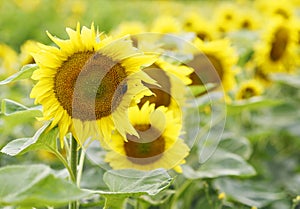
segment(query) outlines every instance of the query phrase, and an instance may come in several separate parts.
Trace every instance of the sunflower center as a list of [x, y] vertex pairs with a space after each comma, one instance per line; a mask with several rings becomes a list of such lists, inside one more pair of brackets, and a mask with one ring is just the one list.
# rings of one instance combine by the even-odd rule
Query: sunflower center
[[166, 73], [158, 66], [154, 64], [142, 70], [146, 73], [153, 79], [156, 80], [160, 87], [155, 85], [149, 84], [143, 82], [144, 86], [148, 87], [155, 95], [150, 96], [146, 96], [142, 98], [140, 104], [139, 102], [139, 107], [142, 107], [145, 102], [148, 101], [155, 104], [155, 107], [164, 106], [168, 107], [170, 105], [171, 99], [171, 85], [170, 80]]
[[165, 150], [165, 140], [164, 138], [158, 130], [151, 126], [152, 125], [146, 124], [148, 125], [138, 125], [134, 126], [140, 136], [140, 138], [131, 135], [127, 135], [128, 142], [124, 142], [124, 150], [125, 148], [126, 155], [131, 162], [138, 164], [149, 164], [154, 162], [161, 158], [163, 153]]
[[212, 55], [206, 54], [204, 54], [200, 53], [202, 54], [197, 54], [195, 55], [193, 60], [188, 63], [188, 66], [193, 67], [194, 71], [190, 76], [190, 77], [192, 81], [192, 85], [202, 85], [208, 83], [220, 83], [223, 77], [223, 67], [219, 59]]
[[243, 90], [242, 99], [248, 99], [254, 96], [256, 96], [256, 92], [255, 89], [254, 89], [250, 87], [247, 87]]
[[89, 121], [108, 116], [117, 108], [120, 103], [123, 96], [127, 90], [127, 85], [125, 81], [126, 76], [125, 69], [120, 64], [115, 62], [108, 57], [96, 52], [79, 52], [70, 56], [61, 66], [58, 70], [54, 80], [54, 90], [56, 97], [62, 106], [72, 118], [79, 119], [83, 121]]
[[288, 29], [284, 27], [281, 27], [275, 32], [273, 41], [271, 47], [270, 57], [272, 61], [277, 61], [281, 59], [285, 52], [288, 44], [289, 38], [289, 33]]

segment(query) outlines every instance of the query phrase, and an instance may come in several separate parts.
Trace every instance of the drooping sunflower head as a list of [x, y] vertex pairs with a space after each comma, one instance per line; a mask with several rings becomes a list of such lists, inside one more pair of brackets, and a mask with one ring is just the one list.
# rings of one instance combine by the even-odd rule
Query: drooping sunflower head
[[256, 80], [250, 80], [242, 82], [236, 94], [236, 99], [239, 100], [248, 99], [257, 96], [261, 95], [263, 92], [263, 88], [261, 84], [261, 83]]
[[31, 40], [27, 40], [21, 47], [20, 50], [21, 52], [19, 56], [20, 61], [22, 65], [31, 64], [35, 63], [34, 59], [31, 54], [34, 53], [38, 53], [39, 49], [40, 51], [39, 43], [35, 41]]
[[137, 51], [132, 45], [131, 40], [127, 37], [115, 40], [111, 38], [103, 38], [96, 32], [93, 23], [90, 29], [83, 27], [81, 31], [78, 23], [76, 31], [69, 28], [66, 29], [70, 39], [64, 40], [54, 37], [48, 33], [49, 36], [59, 47], [40, 45], [41, 49], [38, 53], [33, 53], [33, 56], [40, 68], [34, 72], [32, 78], [38, 81], [32, 90], [30, 97], [35, 98], [35, 102], [43, 105], [44, 120], [52, 120], [51, 128], [58, 125], [59, 127], [61, 141], [67, 133], [71, 131], [80, 144], [89, 138], [96, 139], [106, 139], [110, 138], [111, 131], [115, 128], [124, 136], [128, 133], [134, 135], [138, 134], [128, 121], [127, 109], [130, 105], [139, 101], [142, 96], [153, 94], [140, 82], [142, 81], [154, 84], [154, 81], [140, 69], [150, 65], [157, 59], [152, 56], [146, 56]]
[[257, 63], [266, 73], [275, 72], [292, 72], [295, 66], [295, 57], [296, 53], [295, 46], [297, 43], [297, 36], [296, 27], [293, 26], [293, 22], [280, 18], [273, 18], [273, 22], [269, 25], [262, 35], [262, 39], [260, 43], [255, 47], [255, 59]]
[[155, 109], [154, 104], [149, 105], [148, 101], [140, 109], [138, 106], [132, 107], [129, 110], [130, 121], [138, 133], [140, 137], [138, 137], [127, 134], [125, 141], [119, 133], [115, 133], [112, 137], [110, 150], [105, 157], [105, 161], [109, 163], [113, 169], [123, 169], [128, 168], [142, 170], [153, 170], [158, 168], [173, 169], [180, 173], [181, 171], [180, 165], [185, 162], [184, 158], [189, 154], [189, 147], [179, 138], [181, 131], [181, 119], [174, 117], [174, 114], [165, 107], [161, 106]]
[[203, 42], [199, 40], [195, 40], [194, 45], [196, 47], [194, 52], [193, 59], [187, 63], [187, 66], [193, 67], [194, 71], [190, 76], [192, 83], [191, 85], [201, 85], [209, 83], [213, 83], [218, 85], [222, 84], [225, 90], [230, 90], [234, 87], [235, 83], [235, 73], [233, 69], [237, 61], [237, 57], [235, 52], [230, 43], [227, 39], [223, 39], [210, 42]]
[[186, 86], [192, 82], [188, 76], [193, 72], [193, 69], [189, 67], [181, 65], [177, 65], [166, 62], [163, 58], [159, 58], [153, 65], [143, 69], [143, 71], [156, 81], [159, 86], [145, 83], [143, 84], [147, 87], [154, 93], [154, 95], [148, 96], [143, 97], [138, 105], [142, 107], [147, 101], [156, 106], [154, 107], [164, 106], [177, 111], [180, 112], [180, 110], [184, 105], [185, 98], [186, 94]]

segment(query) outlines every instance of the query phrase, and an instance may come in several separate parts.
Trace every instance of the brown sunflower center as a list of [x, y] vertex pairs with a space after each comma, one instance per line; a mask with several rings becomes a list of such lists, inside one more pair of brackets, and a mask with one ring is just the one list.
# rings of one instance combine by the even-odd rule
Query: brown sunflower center
[[115, 62], [108, 57], [96, 52], [79, 52], [70, 56], [61, 66], [58, 70], [54, 80], [54, 90], [56, 97], [62, 106], [72, 118], [79, 119], [83, 121], [88, 121], [102, 118], [111, 114], [119, 105], [123, 96], [127, 90], [127, 85], [125, 81], [126, 76], [125, 69], [120, 64]]
[[271, 60], [275, 62], [281, 59], [285, 52], [289, 41], [289, 33], [288, 29], [284, 27], [279, 27], [281, 28], [278, 28], [274, 35], [274, 38], [271, 47], [270, 56]]
[[254, 89], [251, 87], [246, 87], [243, 91], [242, 95], [242, 99], [248, 99], [254, 96], [256, 96], [256, 93], [255, 89]]
[[223, 68], [222, 64], [218, 58], [212, 55], [200, 53], [195, 55], [193, 60], [188, 63], [188, 66], [193, 67], [194, 71], [190, 76], [190, 77], [192, 81], [192, 85], [201, 85], [209, 83], [218, 83], [222, 80], [224, 71]]
[[140, 103], [139, 102], [139, 107], [143, 107], [141, 106], [147, 101], [151, 102], [149, 103], [154, 103], [156, 107], [163, 106], [169, 107], [171, 100], [171, 86], [170, 79], [168, 76], [159, 66], [155, 65], [152, 65], [142, 70], [146, 73], [152, 78], [157, 81], [157, 82], [160, 86], [160, 87], [155, 85], [144, 83], [143, 84], [151, 90], [155, 95], [143, 97]]
[[161, 135], [160, 131], [151, 126], [152, 125], [146, 124], [148, 125], [136, 125], [134, 126], [140, 136], [140, 138], [131, 135], [127, 135], [128, 142], [124, 142], [124, 148], [128, 159], [134, 163], [143, 165], [145, 164], [149, 164], [154, 162], [161, 158], [163, 153], [165, 150], [165, 140], [163, 136]]

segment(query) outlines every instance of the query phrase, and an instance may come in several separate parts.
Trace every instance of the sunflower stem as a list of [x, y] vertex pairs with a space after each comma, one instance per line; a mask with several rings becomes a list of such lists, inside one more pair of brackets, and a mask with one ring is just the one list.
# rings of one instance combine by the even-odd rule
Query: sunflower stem
[[[78, 160], [77, 151], [77, 142], [74, 137], [71, 138], [70, 149], [70, 157], [69, 159], [70, 167], [74, 177], [75, 178], [71, 180], [76, 184], [77, 182], [77, 164]], [[69, 209], [78, 209], [78, 205], [77, 201], [74, 201], [69, 203]]]
[[84, 149], [81, 149], [81, 152], [79, 162], [78, 168], [77, 179], [77, 186], [80, 187], [81, 178], [82, 176], [83, 168], [85, 157], [85, 153]]

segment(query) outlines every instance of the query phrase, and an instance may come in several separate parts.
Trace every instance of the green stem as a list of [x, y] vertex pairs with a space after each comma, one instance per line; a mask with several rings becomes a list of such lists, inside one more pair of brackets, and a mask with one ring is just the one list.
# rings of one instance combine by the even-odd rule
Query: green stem
[[81, 178], [82, 176], [83, 168], [85, 157], [85, 150], [83, 149], [81, 150], [81, 154], [80, 156], [78, 168], [77, 181], [77, 186], [80, 187]]
[[173, 209], [177, 209], [177, 205], [176, 205], [178, 201], [177, 201], [178, 199], [185, 190], [190, 186], [193, 181], [189, 179], [187, 180], [186, 180], [182, 186], [178, 189], [172, 199], [172, 202], [170, 208]]
[[64, 157], [62, 156], [60, 152], [59, 152], [55, 149], [51, 148], [53, 147], [48, 146], [48, 147], [56, 156], [64, 165], [67, 169], [69, 173], [70, 177], [73, 182], [75, 181], [75, 177], [71, 169], [71, 168]]
[[[77, 151], [77, 146], [78, 146], [77, 142], [73, 136], [71, 140], [70, 150], [70, 154], [69, 161], [71, 170], [74, 176], [74, 179], [71, 180], [76, 184], [77, 182], [77, 164], [78, 160]], [[77, 201], [74, 201], [69, 203], [69, 209], [78, 209], [78, 206]]]

